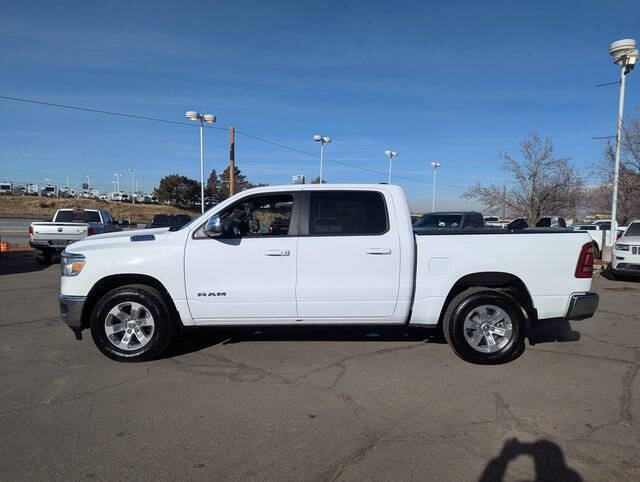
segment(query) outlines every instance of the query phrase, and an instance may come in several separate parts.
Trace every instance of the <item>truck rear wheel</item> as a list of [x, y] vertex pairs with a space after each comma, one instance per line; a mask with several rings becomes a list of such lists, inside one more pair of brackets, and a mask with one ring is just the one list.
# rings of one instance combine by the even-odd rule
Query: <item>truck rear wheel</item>
[[524, 349], [525, 327], [524, 318], [521, 308], [515, 299], [503, 291], [487, 288], [470, 288], [453, 298], [443, 318], [443, 331], [448, 343], [459, 357], [468, 362], [480, 364], [496, 364], [508, 362], [519, 356]]
[[43, 249], [45, 250], [42, 250], [40, 255], [36, 258], [39, 264], [49, 265], [52, 264], [52, 260], [53, 254], [52, 250], [48, 249]]
[[117, 361], [144, 361], [156, 358], [164, 352], [174, 337], [176, 326], [170, 315], [170, 312], [162, 295], [155, 289], [146, 285], [126, 285], [112, 290], [103, 296], [96, 305], [93, 311], [90, 322], [91, 332], [94, 342], [103, 354]]

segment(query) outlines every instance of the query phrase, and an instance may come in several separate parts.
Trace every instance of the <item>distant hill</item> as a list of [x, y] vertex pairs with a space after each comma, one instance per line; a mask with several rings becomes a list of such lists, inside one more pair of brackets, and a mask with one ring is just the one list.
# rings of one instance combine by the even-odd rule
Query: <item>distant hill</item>
[[193, 217], [198, 215], [198, 211], [190, 211], [167, 205], [141, 204], [136, 204], [117, 202], [108, 202], [94, 199], [54, 198], [23, 196], [0, 196], [0, 217], [9, 217], [32, 218], [44, 220], [50, 220], [57, 209], [78, 207], [82, 208], [105, 209], [109, 210], [115, 219], [125, 219], [132, 223], [145, 223], [150, 222], [155, 214], [178, 213], [188, 214]]

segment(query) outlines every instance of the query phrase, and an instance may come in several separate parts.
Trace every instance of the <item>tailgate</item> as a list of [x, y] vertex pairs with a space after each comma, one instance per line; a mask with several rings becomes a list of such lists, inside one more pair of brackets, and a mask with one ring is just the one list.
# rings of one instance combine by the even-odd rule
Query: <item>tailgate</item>
[[82, 223], [32, 223], [33, 233], [31, 237], [31, 241], [56, 247], [64, 247], [71, 243], [87, 237], [88, 224]]

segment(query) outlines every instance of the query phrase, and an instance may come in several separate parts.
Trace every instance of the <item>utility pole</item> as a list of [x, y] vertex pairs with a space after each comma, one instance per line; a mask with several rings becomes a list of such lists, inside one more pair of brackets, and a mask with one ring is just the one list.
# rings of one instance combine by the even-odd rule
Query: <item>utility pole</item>
[[230, 133], [230, 140], [229, 163], [229, 195], [232, 196], [235, 194], [235, 130], [233, 126], [231, 126], [229, 131]]

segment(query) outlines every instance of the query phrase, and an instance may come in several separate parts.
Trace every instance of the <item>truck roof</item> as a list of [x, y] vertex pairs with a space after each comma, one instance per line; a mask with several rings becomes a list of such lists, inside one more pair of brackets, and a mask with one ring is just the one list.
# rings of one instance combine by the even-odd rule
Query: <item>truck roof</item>
[[60, 211], [71, 211], [80, 210], [84, 211], [95, 212], [99, 211], [99, 209], [89, 208], [61, 208], [57, 210]]
[[343, 184], [337, 183], [325, 183], [321, 184], [291, 184], [267, 186], [260, 186], [243, 191], [241, 192], [253, 192], [258, 190], [267, 192], [270, 191], [279, 191], [286, 190], [290, 191], [307, 190], [340, 189], [357, 189], [388, 190], [401, 190], [402, 188], [396, 185], [368, 183], [356, 184], [358, 183], [347, 183]]
[[427, 213], [424, 215], [477, 215], [475, 214], [480, 215], [482, 214], [480, 212], [472, 211], [435, 211], [437, 212]]

